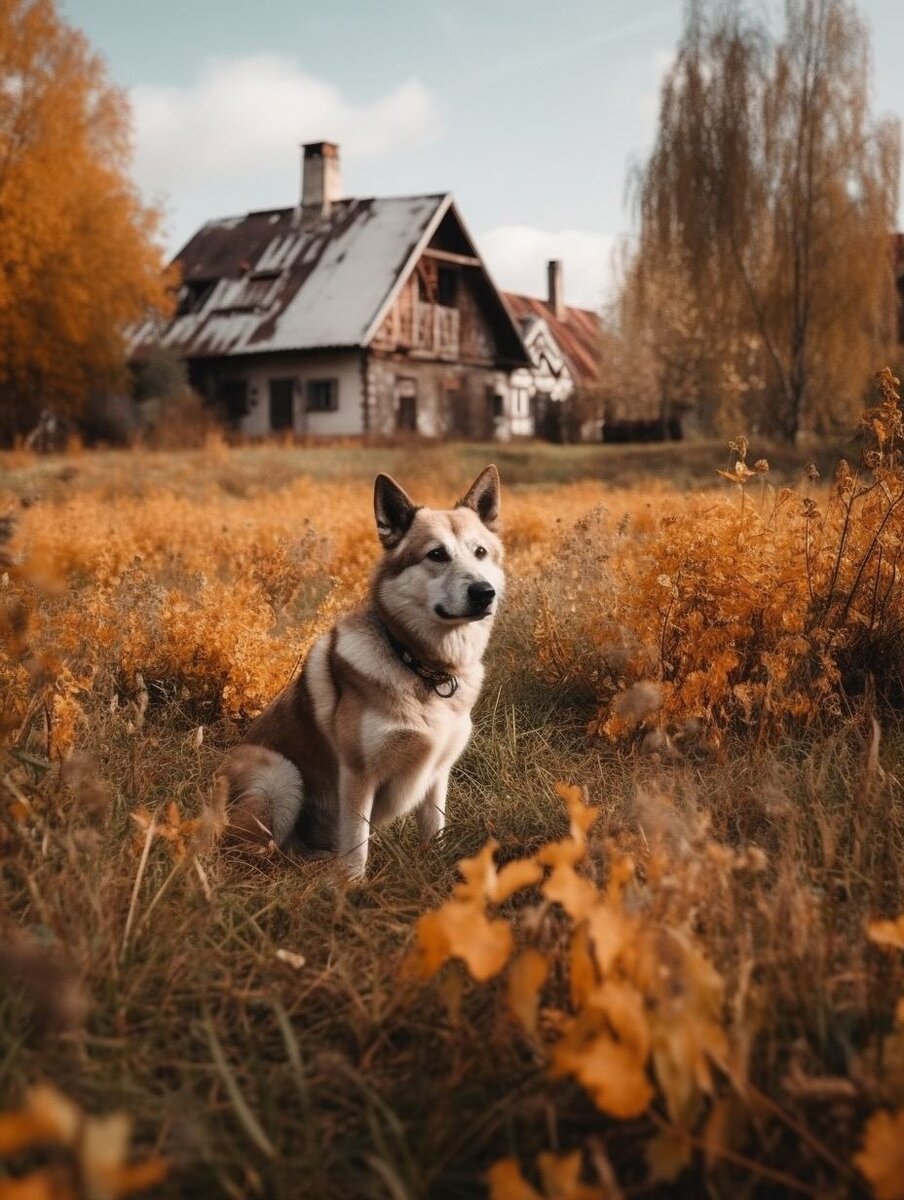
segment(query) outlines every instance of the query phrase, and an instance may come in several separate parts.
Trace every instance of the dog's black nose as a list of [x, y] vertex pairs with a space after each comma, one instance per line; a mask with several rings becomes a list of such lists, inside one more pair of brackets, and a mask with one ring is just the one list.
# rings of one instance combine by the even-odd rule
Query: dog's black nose
[[488, 583], [484, 581], [478, 581], [469, 585], [468, 590], [468, 598], [475, 607], [479, 609], [487, 609], [490, 605], [495, 597], [496, 593], [494, 588]]

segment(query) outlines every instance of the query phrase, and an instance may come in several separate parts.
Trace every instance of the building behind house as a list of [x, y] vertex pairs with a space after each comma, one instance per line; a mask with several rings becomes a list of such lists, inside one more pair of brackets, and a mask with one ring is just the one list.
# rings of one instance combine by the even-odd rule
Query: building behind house
[[529, 366], [515, 369], [510, 379], [512, 435], [535, 435], [555, 441], [574, 440], [600, 440], [602, 421], [598, 398], [600, 339], [600, 318], [593, 311], [565, 305], [562, 263], [552, 259], [547, 265], [548, 288], [546, 299], [541, 299], [513, 293], [502, 293], [508, 308], [518, 323], [530, 361]]

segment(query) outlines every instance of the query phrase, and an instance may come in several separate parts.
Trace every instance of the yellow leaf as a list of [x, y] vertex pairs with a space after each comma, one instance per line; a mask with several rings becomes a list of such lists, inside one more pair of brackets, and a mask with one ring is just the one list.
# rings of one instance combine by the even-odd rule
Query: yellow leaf
[[654, 1095], [642, 1062], [633, 1048], [617, 1042], [607, 1034], [600, 1034], [587, 1045], [573, 1046], [565, 1039], [554, 1048], [554, 1064], [556, 1072], [572, 1074], [591, 1095], [600, 1110], [614, 1117], [627, 1119], [639, 1116], [646, 1110]]
[[149, 810], [144, 806], [140, 806], [131, 812], [131, 818], [142, 832], [146, 832], [151, 824], [153, 817]]
[[548, 962], [544, 955], [534, 949], [526, 949], [515, 958], [510, 968], [508, 979], [508, 999], [510, 1011], [532, 1038], [538, 1037], [537, 1023], [539, 995], [548, 974]]
[[27, 1091], [23, 1111], [0, 1114], [0, 1155], [9, 1155], [34, 1145], [45, 1144], [72, 1145], [77, 1137], [81, 1119], [80, 1109], [50, 1085], [36, 1085]]
[[606, 889], [606, 895], [609, 902], [614, 905], [620, 904], [625, 887], [635, 876], [635, 866], [633, 858], [628, 855], [620, 855], [614, 859], [611, 866]]
[[869, 922], [867, 929], [868, 938], [876, 944], [885, 945], [899, 949], [904, 949], [904, 913], [893, 920], [880, 920]]
[[583, 1155], [577, 1150], [561, 1156], [548, 1152], [541, 1152], [537, 1158], [545, 1195], [548, 1200], [607, 1200], [607, 1193], [603, 1188], [585, 1185], [579, 1182]]
[[904, 1108], [895, 1114], [885, 1111], [876, 1112], [866, 1124], [863, 1148], [854, 1158], [855, 1164], [872, 1186], [877, 1200], [904, 1200]]
[[543, 894], [550, 900], [559, 903], [576, 922], [584, 919], [598, 898], [597, 889], [591, 881], [579, 875], [570, 864], [564, 863], [556, 866], [542, 887]]
[[597, 904], [588, 915], [588, 924], [598, 970], [605, 976], [632, 940], [636, 931], [636, 922], [622, 913], [619, 909], [607, 905]]
[[662, 1013], [653, 1037], [652, 1057], [657, 1080], [665, 1097], [670, 1116], [677, 1123], [682, 1123], [689, 1117], [699, 1092], [712, 1093], [711, 1062], [723, 1063], [727, 1053], [727, 1041], [720, 1025], [691, 1004], [677, 1003], [670, 1006]]
[[597, 973], [591, 949], [588, 926], [584, 922], [573, 933], [571, 942], [569, 976], [571, 1000], [576, 1009], [582, 1007], [590, 993], [597, 985]]
[[77, 1193], [71, 1182], [59, 1172], [49, 1169], [43, 1169], [18, 1179], [0, 1179], [0, 1200], [77, 1200]]
[[569, 814], [571, 838], [581, 842], [586, 841], [586, 835], [600, 815], [600, 809], [585, 804], [584, 791], [580, 787], [559, 782], [555, 789], [558, 796], [565, 802]]
[[487, 1172], [487, 1179], [489, 1187], [489, 1200], [544, 1200], [541, 1196], [523, 1177], [516, 1161], [509, 1158], [494, 1163]]
[[127, 1196], [154, 1187], [166, 1178], [168, 1171], [167, 1162], [159, 1157], [136, 1163], [122, 1165], [110, 1173], [108, 1180], [111, 1195], [118, 1197]]
[[455, 886], [455, 896], [462, 900], [484, 901], [492, 896], [495, 890], [497, 874], [493, 858], [499, 843], [491, 839], [484, 846], [477, 855], [460, 861], [458, 868], [465, 881]]
[[650, 1048], [650, 1029], [642, 995], [627, 981], [609, 980], [594, 990], [587, 1002], [588, 1007], [602, 1012], [621, 1043], [632, 1049], [640, 1061], [646, 1062]]
[[660, 1183], [672, 1183], [692, 1162], [692, 1147], [689, 1137], [682, 1137], [668, 1129], [663, 1129], [651, 1138], [645, 1148], [645, 1156], [649, 1170], [648, 1179], [651, 1184]]
[[507, 863], [497, 874], [491, 898], [495, 903], [501, 903], [507, 899], [516, 892], [530, 886], [538, 881], [542, 875], [542, 868], [533, 858], [526, 858]]
[[417, 973], [428, 979], [449, 957], [460, 957], [475, 980], [483, 982], [499, 973], [509, 959], [514, 944], [510, 926], [502, 919], [490, 920], [478, 906], [468, 901], [451, 900], [434, 912], [426, 914], [418, 920], [417, 933], [420, 956]]

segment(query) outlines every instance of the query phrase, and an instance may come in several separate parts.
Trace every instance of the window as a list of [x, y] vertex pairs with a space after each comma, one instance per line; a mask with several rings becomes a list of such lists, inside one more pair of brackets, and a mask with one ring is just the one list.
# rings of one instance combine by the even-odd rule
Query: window
[[307, 381], [307, 412], [331, 412], [338, 411], [338, 379], [317, 379]]
[[199, 312], [204, 306], [214, 290], [217, 280], [205, 279], [198, 279], [185, 282], [180, 290], [176, 312], [176, 316], [181, 316]]
[[438, 270], [436, 303], [445, 307], [455, 307], [456, 303], [458, 286], [458, 275], [456, 270], [452, 267], [441, 265]]
[[265, 305], [274, 289], [275, 282], [281, 277], [278, 271], [272, 272], [256, 272], [247, 279], [241, 294], [241, 306], [254, 307]]

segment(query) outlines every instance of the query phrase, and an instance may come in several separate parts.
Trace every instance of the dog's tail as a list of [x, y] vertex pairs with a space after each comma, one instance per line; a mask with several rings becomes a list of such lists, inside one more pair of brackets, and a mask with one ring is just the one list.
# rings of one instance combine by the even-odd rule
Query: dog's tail
[[253, 744], [242, 744], [234, 749], [219, 768], [218, 775], [224, 777], [228, 784], [228, 812], [230, 833], [238, 840], [265, 847], [271, 840], [282, 849], [289, 840], [302, 807], [303, 783], [299, 770], [290, 760], [275, 751]]

